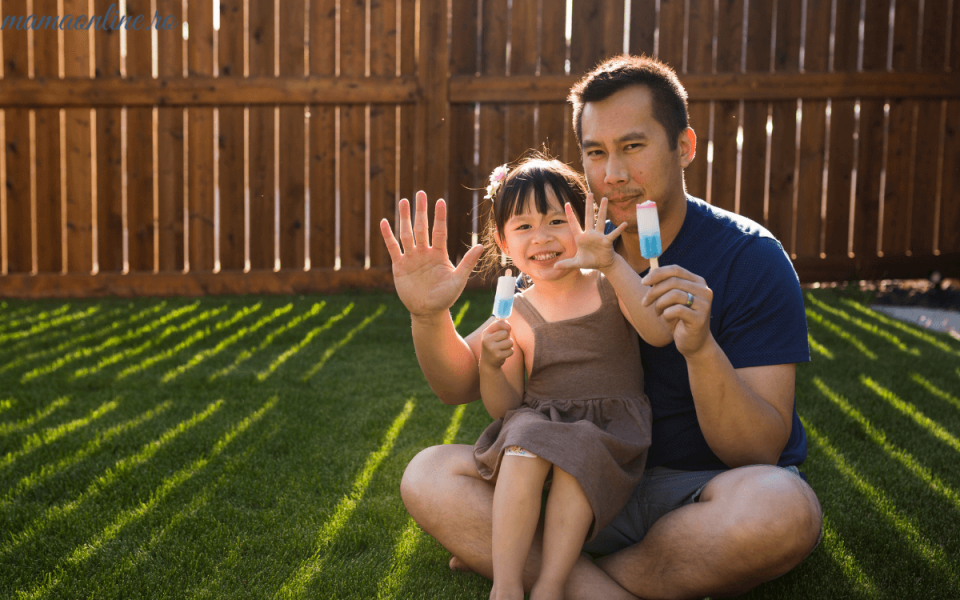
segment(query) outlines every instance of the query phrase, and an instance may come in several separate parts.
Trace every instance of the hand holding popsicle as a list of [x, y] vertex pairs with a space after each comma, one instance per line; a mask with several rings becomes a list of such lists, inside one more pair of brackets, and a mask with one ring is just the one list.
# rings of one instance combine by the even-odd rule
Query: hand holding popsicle
[[599, 214], [594, 219], [594, 196], [591, 192], [587, 194], [585, 217], [586, 229], [582, 228], [572, 208], [569, 203], [565, 205], [566, 216], [577, 246], [577, 254], [574, 258], [558, 261], [554, 266], [559, 269], [571, 269], [575, 268], [604, 270], [613, 265], [617, 256], [613, 246], [615, 240], [628, 225], [624, 223], [608, 234], [604, 234], [608, 198], [602, 198], [599, 209]]
[[402, 250], [386, 218], [380, 222], [380, 229], [392, 261], [394, 280], [399, 298], [414, 317], [425, 317], [447, 310], [456, 302], [463, 290], [470, 274], [476, 266], [483, 249], [481, 245], [474, 246], [464, 255], [459, 265], [455, 267], [450, 260], [447, 249], [446, 207], [442, 198], [436, 205], [432, 245], [427, 218], [427, 195], [422, 191], [417, 193], [415, 224], [411, 223], [410, 202], [402, 198], [398, 207], [400, 220], [399, 231]]

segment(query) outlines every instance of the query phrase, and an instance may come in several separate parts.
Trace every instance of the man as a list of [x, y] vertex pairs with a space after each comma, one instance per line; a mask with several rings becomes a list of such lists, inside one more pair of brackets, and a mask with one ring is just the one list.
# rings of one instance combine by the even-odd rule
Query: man
[[[663, 243], [662, 266], [644, 275], [645, 305], [654, 305], [673, 328], [674, 344], [661, 349], [641, 343], [645, 388], [654, 410], [653, 440], [643, 481], [620, 516], [585, 548], [606, 555], [595, 563], [582, 555], [567, 584], [567, 598], [675, 598], [737, 594], [791, 570], [818, 544], [822, 521], [819, 501], [795, 468], [806, 455], [805, 436], [794, 407], [796, 363], [809, 360], [802, 298], [796, 274], [778, 242], [759, 225], [686, 196], [682, 171], [695, 158], [696, 136], [687, 124], [685, 92], [671, 69], [651, 59], [625, 56], [606, 61], [575, 86], [570, 97], [588, 185], [597, 197], [609, 198], [608, 215], [614, 226], [629, 223], [616, 249], [639, 274], [649, 270], [649, 262], [640, 255], [634, 205], [647, 200], [656, 201]], [[426, 219], [426, 196], [420, 193], [416, 223], [411, 232], [409, 203], [400, 202], [402, 253], [387, 223], [380, 225], [391, 254], [398, 294], [412, 314], [414, 340], [421, 367], [434, 392], [447, 404], [460, 404], [478, 399], [479, 330], [463, 339], [456, 333], [449, 312], [479, 256], [479, 247], [472, 248], [455, 269], [446, 255], [445, 204], [437, 204], [432, 248]], [[409, 514], [455, 556], [450, 566], [464, 566], [491, 578], [491, 525], [492, 485], [477, 478], [471, 446], [451, 445], [424, 449], [407, 467], [400, 490]], [[536, 541], [526, 565], [525, 584], [528, 590], [539, 570], [540, 549]]]

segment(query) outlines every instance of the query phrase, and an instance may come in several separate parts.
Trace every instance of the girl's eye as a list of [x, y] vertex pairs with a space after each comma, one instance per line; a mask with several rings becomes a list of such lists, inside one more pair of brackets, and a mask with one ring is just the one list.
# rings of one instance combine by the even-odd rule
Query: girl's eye
[[551, 221], [552, 226], [553, 225], [562, 225], [566, 224], [566, 220], [562, 219], [555, 219]]

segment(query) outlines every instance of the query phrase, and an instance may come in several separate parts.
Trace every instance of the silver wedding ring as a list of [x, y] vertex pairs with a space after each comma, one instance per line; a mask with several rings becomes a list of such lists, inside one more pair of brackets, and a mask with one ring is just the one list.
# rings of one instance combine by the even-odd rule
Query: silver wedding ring
[[688, 308], [692, 306], [694, 299], [694, 297], [692, 293], [687, 292], [687, 300], [685, 306], [688, 307]]

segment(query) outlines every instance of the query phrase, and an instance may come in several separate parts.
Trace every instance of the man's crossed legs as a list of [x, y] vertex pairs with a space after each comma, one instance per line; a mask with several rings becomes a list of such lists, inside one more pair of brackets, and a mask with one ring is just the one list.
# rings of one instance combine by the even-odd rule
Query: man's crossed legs
[[[751, 466], [713, 474], [692, 474], [664, 469], [650, 469], [627, 509], [592, 541], [587, 550], [614, 552], [594, 563], [582, 554], [569, 578], [566, 591], [567, 599], [610, 598], [677, 598], [736, 595], [784, 574], [801, 562], [818, 543], [822, 522], [821, 507], [811, 487], [791, 471], [771, 466]], [[476, 471], [472, 445], [445, 445], [424, 449], [408, 465], [401, 483], [401, 496], [411, 516], [461, 562], [486, 577], [492, 578], [492, 517], [493, 485], [481, 479]], [[538, 531], [524, 570], [524, 587], [529, 591], [540, 570], [542, 531]], [[649, 505], [650, 497], [679, 507]]]

